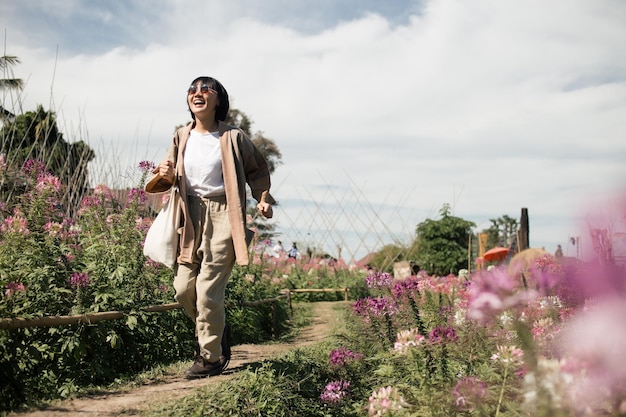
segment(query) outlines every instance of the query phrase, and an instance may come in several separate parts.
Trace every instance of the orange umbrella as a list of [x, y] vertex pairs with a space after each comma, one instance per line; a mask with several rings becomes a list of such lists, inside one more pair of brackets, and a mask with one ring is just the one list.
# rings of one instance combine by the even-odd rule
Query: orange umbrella
[[509, 251], [509, 249], [508, 248], [500, 247], [494, 247], [486, 252], [483, 256], [484, 260], [489, 262], [494, 261], [499, 261], [504, 259], [507, 255]]

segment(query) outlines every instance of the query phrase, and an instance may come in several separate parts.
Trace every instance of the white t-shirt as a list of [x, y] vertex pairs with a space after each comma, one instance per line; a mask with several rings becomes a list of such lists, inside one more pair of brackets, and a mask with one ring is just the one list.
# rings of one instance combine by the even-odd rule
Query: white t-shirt
[[221, 195], [225, 193], [224, 186], [219, 134], [217, 131], [203, 134], [191, 130], [184, 152], [184, 164], [187, 186], [187, 194], [205, 197]]

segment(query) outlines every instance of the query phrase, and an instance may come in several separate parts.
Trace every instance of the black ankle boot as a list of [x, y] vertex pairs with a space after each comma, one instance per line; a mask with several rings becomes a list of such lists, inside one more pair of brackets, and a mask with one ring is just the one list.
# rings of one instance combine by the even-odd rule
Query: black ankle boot
[[231, 357], [231, 329], [230, 325], [226, 322], [224, 329], [221, 341], [222, 354], [220, 359], [223, 364], [223, 369], [227, 367], [230, 361]]

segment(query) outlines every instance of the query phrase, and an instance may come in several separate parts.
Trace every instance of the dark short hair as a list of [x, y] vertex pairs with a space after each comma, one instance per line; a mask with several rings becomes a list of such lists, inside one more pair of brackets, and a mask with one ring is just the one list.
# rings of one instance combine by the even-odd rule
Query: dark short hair
[[[200, 76], [193, 80], [190, 85], [191, 86], [195, 85], [197, 82], [201, 82], [207, 85], [218, 93], [218, 104], [216, 109], [215, 118], [216, 121], [225, 121], [228, 114], [229, 108], [229, 99], [228, 94], [226, 90], [222, 84], [217, 80], [211, 77], [205, 76]], [[191, 114], [192, 119], [195, 120], [195, 116], [189, 107], [188, 108]]]

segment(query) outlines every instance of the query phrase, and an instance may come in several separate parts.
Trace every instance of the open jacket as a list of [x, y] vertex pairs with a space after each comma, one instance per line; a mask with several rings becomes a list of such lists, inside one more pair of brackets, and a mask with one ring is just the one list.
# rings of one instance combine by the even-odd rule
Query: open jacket
[[[249, 264], [248, 245], [252, 239], [253, 233], [246, 226], [246, 183], [250, 186], [253, 198], [259, 202], [264, 201], [270, 204], [275, 204], [275, 200], [269, 193], [271, 182], [267, 162], [263, 156], [248, 137], [241, 130], [228, 125], [223, 122], [219, 122], [219, 133], [222, 161], [223, 175], [228, 212], [236, 258], [236, 262], [240, 265], [245, 265]], [[190, 219], [188, 204], [183, 154], [190, 132], [194, 125], [194, 121], [187, 126], [179, 128], [175, 133], [167, 154], [163, 161], [170, 160], [174, 162], [175, 168], [174, 184], [170, 183], [167, 179], [158, 176], [158, 167], [153, 171], [153, 175], [146, 184], [145, 191], [149, 193], [162, 193], [170, 190], [173, 185], [177, 185], [179, 189], [180, 199], [179, 208], [182, 212], [181, 220], [179, 252], [177, 260], [179, 264], [188, 264], [193, 262], [193, 249], [195, 233], [193, 223]]]

